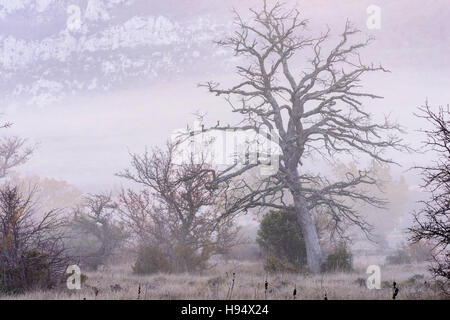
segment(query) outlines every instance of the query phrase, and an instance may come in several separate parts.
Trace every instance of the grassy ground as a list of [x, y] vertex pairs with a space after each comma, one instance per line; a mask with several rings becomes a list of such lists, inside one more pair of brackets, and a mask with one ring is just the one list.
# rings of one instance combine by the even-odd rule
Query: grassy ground
[[[216, 267], [201, 274], [157, 274], [149, 276], [138, 276], [131, 273], [131, 265], [125, 264], [107, 267], [100, 271], [86, 273], [88, 278], [80, 290], [70, 290], [66, 289], [32, 292], [22, 295], [0, 297], [2, 299], [159, 299], [226, 299], [230, 297], [234, 299], [293, 299], [293, 289], [297, 289], [297, 299], [323, 299], [325, 293], [329, 299], [392, 299], [392, 281], [396, 281], [399, 285], [398, 299], [443, 299], [427, 270], [427, 264], [390, 266], [381, 266], [382, 289], [368, 290], [363, 282], [368, 276], [365, 272], [367, 265], [371, 263], [369, 258], [361, 258], [361, 264], [355, 263], [355, 271], [348, 273], [339, 273], [310, 276], [294, 274], [266, 274], [259, 262], [243, 262], [231, 261], [218, 263]], [[268, 290], [264, 291], [264, 283], [267, 276]], [[411, 279], [415, 274], [417, 279], [413, 282]], [[235, 273], [234, 287], [233, 284], [233, 273]]]

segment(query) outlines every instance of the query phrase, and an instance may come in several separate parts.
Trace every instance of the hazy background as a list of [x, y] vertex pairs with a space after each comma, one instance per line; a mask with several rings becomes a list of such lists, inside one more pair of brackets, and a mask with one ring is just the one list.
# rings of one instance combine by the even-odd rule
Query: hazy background
[[[230, 112], [221, 99], [208, 94], [196, 84], [210, 80], [231, 81], [235, 58], [212, 43], [233, 30], [231, 9], [235, 6], [245, 17], [248, 8], [258, 6], [262, 1], [209, 1], [93, 0], [0, 0], [0, 108], [4, 118], [15, 125], [1, 134], [16, 134], [29, 139], [30, 144], [37, 144], [36, 153], [18, 172], [65, 180], [84, 191], [95, 192], [119, 186], [123, 181], [113, 175], [128, 165], [128, 150], [139, 152], [147, 146], [161, 145], [175, 129], [182, 128], [194, 120], [193, 113], [197, 111], [208, 112], [207, 119], [213, 123], [218, 119], [224, 122], [231, 121]], [[284, 1], [296, 6], [310, 22], [310, 31], [317, 35], [329, 25], [334, 36], [342, 31], [347, 18], [363, 31], [363, 35], [372, 35], [377, 39], [363, 54], [364, 60], [382, 64], [393, 73], [374, 75], [366, 78], [365, 85], [368, 90], [386, 98], [367, 103], [368, 110], [378, 117], [387, 112], [407, 129], [405, 139], [414, 147], [422, 137], [416, 132], [424, 123], [413, 116], [413, 111], [428, 98], [431, 105], [450, 103], [449, 77], [450, 71], [450, 13], [448, 0], [399, 0], [395, 1], [317, 0], [312, 1]], [[404, 175], [411, 191], [405, 213], [414, 206], [419, 179], [414, 172], [404, 172], [412, 166], [428, 160], [431, 155], [392, 155], [402, 166], [391, 169], [396, 176]], [[366, 25], [367, 7], [372, 4], [381, 7], [381, 30], [369, 30]], [[79, 7], [80, 26], [73, 29], [71, 17], [79, 11], [70, 5]]]

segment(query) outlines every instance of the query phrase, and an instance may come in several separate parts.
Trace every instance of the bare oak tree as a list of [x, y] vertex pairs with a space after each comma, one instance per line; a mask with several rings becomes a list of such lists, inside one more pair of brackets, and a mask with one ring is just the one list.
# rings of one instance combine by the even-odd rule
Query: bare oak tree
[[[338, 42], [332, 44], [329, 30], [316, 38], [305, 34], [307, 21], [300, 18], [300, 14], [296, 9], [286, 10], [278, 3], [270, 7], [264, 2], [264, 6], [260, 11], [252, 10], [253, 18], [251, 22], [245, 21], [237, 12], [235, 22], [238, 28], [231, 37], [217, 42], [218, 46], [229, 48], [245, 62], [237, 67], [237, 75], [243, 80], [230, 88], [221, 89], [218, 83], [210, 82], [202, 85], [215, 95], [225, 97], [233, 112], [242, 115], [242, 121], [235, 125], [210, 127], [201, 131], [220, 130], [250, 130], [258, 133], [262, 129], [268, 132], [267, 137], [273, 141], [278, 141], [281, 152], [278, 173], [260, 179], [257, 184], [251, 185], [241, 178], [247, 172], [258, 166], [259, 163], [235, 164], [215, 174], [211, 187], [232, 181], [245, 195], [234, 204], [226, 206], [229, 213], [262, 206], [295, 211], [306, 243], [308, 266], [311, 272], [320, 272], [322, 255], [316, 228], [311, 213], [315, 208], [324, 207], [334, 221], [337, 229], [344, 222], [355, 224], [365, 230], [370, 228], [344, 198], [363, 201], [375, 205], [381, 205], [380, 200], [357, 191], [354, 187], [360, 184], [375, 184], [376, 180], [365, 170], [356, 175], [349, 173], [343, 181], [331, 182], [323, 176], [306, 172], [302, 165], [312, 156], [321, 157], [332, 161], [339, 154], [353, 155], [357, 151], [380, 162], [389, 163], [394, 162], [383, 155], [386, 148], [403, 148], [401, 140], [391, 132], [399, 130], [399, 126], [388, 121], [374, 124], [369, 113], [364, 110], [362, 100], [366, 98], [373, 99], [382, 97], [361, 90], [361, 76], [371, 72], [388, 72], [383, 67], [363, 63], [358, 51], [367, 46], [372, 40], [353, 41], [359, 32], [347, 22]], [[311, 58], [305, 62], [298, 59], [309, 54]], [[305, 66], [301, 68], [301, 61]]]
[[435, 276], [444, 280], [442, 288], [448, 294], [450, 294], [448, 285], [450, 281], [450, 253], [448, 248], [450, 244], [450, 109], [441, 107], [435, 112], [427, 104], [420, 108], [420, 113], [418, 116], [427, 120], [432, 125], [432, 129], [424, 131], [429, 139], [425, 143], [425, 147], [437, 155], [432, 164], [428, 166], [418, 167], [422, 172], [423, 182], [422, 188], [430, 193], [430, 199], [420, 202], [424, 205], [422, 210], [414, 214], [415, 221], [415, 225], [409, 229], [411, 236], [411, 240], [415, 243], [421, 240], [428, 240], [435, 246], [433, 255], [436, 263], [431, 269]]

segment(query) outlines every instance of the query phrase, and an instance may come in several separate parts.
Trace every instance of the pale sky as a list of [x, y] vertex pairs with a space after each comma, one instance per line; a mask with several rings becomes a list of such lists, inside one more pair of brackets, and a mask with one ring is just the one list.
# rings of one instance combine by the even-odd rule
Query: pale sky
[[[225, 122], [231, 119], [229, 110], [221, 99], [209, 94], [196, 84], [210, 80], [230, 81], [236, 59], [212, 43], [233, 30], [231, 8], [235, 7], [246, 17], [249, 7], [257, 7], [262, 1], [185, 0], [181, 1], [115, 0], [0, 0], [0, 111], [5, 119], [14, 123], [14, 127], [1, 134], [17, 134], [38, 146], [32, 159], [17, 171], [65, 180], [88, 192], [108, 189], [123, 182], [113, 174], [128, 166], [128, 150], [139, 152], [146, 147], [161, 145], [175, 129], [183, 128], [194, 120], [192, 113], [198, 110], [208, 112], [207, 119], [214, 124], [218, 118]], [[367, 110], [377, 116], [388, 113], [408, 130], [407, 141], [414, 145], [421, 136], [414, 132], [423, 124], [411, 114], [428, 98], [431, 105], [450, 103], [449, 77], [450, 73], [450, 6], [448, 0], [404, 0], [390, 1], [340, 0], [284, 1], [296, 6], [309, 21], [311, 33], [317, 35], [329, 25], [334, 35], [341, 32], [347, 18], [362, 30], [361, 36], [372, 35], [377, 39], [363, 54], [364, 60], [382, 64], [393, 73], [373, 75], [363, 83], [368, 90], [386, 98], [367, 103]], [[366, 9], [371, 3], [381, 8], [381, 29], [369, 30], [366, 25], [368, 16]], [[396, 155], [396, 159], [403, 165], [399, 172], [425, 159], [424, 155]]]

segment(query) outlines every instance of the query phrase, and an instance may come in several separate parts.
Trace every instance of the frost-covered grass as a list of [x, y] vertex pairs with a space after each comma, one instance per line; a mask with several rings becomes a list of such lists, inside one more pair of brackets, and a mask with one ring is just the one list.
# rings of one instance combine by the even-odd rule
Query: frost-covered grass
[[[231, 299], [265, 299], [264, 284], [266, 277], [268, 281], [267, 299], [292, 299], [293, 288], [297, 287], [297, 294], [296, 299], [323, 299], [326, 292], [328, 299], [392, 299], [392, 281], [396, 281], [399, 285], [400, 290], [397, 299], [442, 299], [427, 269], [427, 264], [413, 264], [392, 266], [388, 265], [380, 265], [381, 269], [382, 286], [380, 290], [368, 290], [361, 279], [367, 279], [366, 268], [368, 263], [377, 263], [377, 258], [362, 257], [354, 263], [355, 271], [348, 273], [339, 273], [307, 276], [309, 275], [283, 273], [273, 274], [268, 274], [264, 271], [261, 263], [255, 262], [222, 261], [213, 268], [202, 273], [194, 274], [157, 274], [146, 276], [134, 275], [131, 270], [131, 264], [125, 264], [109, 266], [100, 271], [92, 272], [87, 272], [88, 278], [80, 290], [57, 289], [49, 291], [37, 291], [15, 296], [2, 296], [3, 299], [139, 299], [225, 299], [229, 293], [233, 276], [235, 272], [235, 283], [231, 295]], [[416, 281], [409, 280], [416, 274]]]

